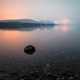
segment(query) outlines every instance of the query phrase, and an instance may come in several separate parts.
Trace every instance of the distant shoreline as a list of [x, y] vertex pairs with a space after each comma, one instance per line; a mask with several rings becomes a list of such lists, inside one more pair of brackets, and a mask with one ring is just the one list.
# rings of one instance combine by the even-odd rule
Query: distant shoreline
[[52, 22], [45, 21], [41, 21], [29, 20], [1, 20], [0, 23], [0, 28], [20, 28], [25, 27], [23, 28], [30, 27], [37, 26], [35, 27], [40, 26], [53, 26], [55, 24]]

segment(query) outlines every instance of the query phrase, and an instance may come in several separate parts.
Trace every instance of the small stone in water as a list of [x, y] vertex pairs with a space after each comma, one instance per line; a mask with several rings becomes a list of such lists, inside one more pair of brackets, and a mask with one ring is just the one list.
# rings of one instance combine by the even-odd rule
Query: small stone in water
[[36, 51], [34, 46], [30, 45], [29, 45], [24, 48], [24, 52], [31, 55]]

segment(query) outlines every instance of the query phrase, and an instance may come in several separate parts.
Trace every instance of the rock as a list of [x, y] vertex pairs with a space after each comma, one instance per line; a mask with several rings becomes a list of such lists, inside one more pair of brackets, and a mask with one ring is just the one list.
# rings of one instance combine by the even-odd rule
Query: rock
[[30, 45], [29, 45], [24, 48], [24, 52], [30, 55], [32, 55], [36, 50], [34, 46]]

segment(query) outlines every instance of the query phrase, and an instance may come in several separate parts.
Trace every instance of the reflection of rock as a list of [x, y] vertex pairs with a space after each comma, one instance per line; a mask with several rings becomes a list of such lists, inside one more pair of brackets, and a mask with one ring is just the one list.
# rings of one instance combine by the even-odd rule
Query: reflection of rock
[[24, 48], [24, 52], [31, 55], [37, 50], [34, 49], [36, 48], [31, 45], [29, 45]]

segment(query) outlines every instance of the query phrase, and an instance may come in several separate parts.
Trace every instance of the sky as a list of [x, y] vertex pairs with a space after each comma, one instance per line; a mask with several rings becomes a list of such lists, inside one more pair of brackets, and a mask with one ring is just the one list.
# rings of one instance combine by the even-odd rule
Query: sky
[[0, 0], [0, 19], [25, 19], [23, 18], [27, 19], [29, 18], [33, 19], [31, 18], [36, 19], [55, 19], [57, 20], [65, 18], [75, 19], [79, 19], [80, 17], [80, 8], [79, 10], [80, 6], [80, 0]]

